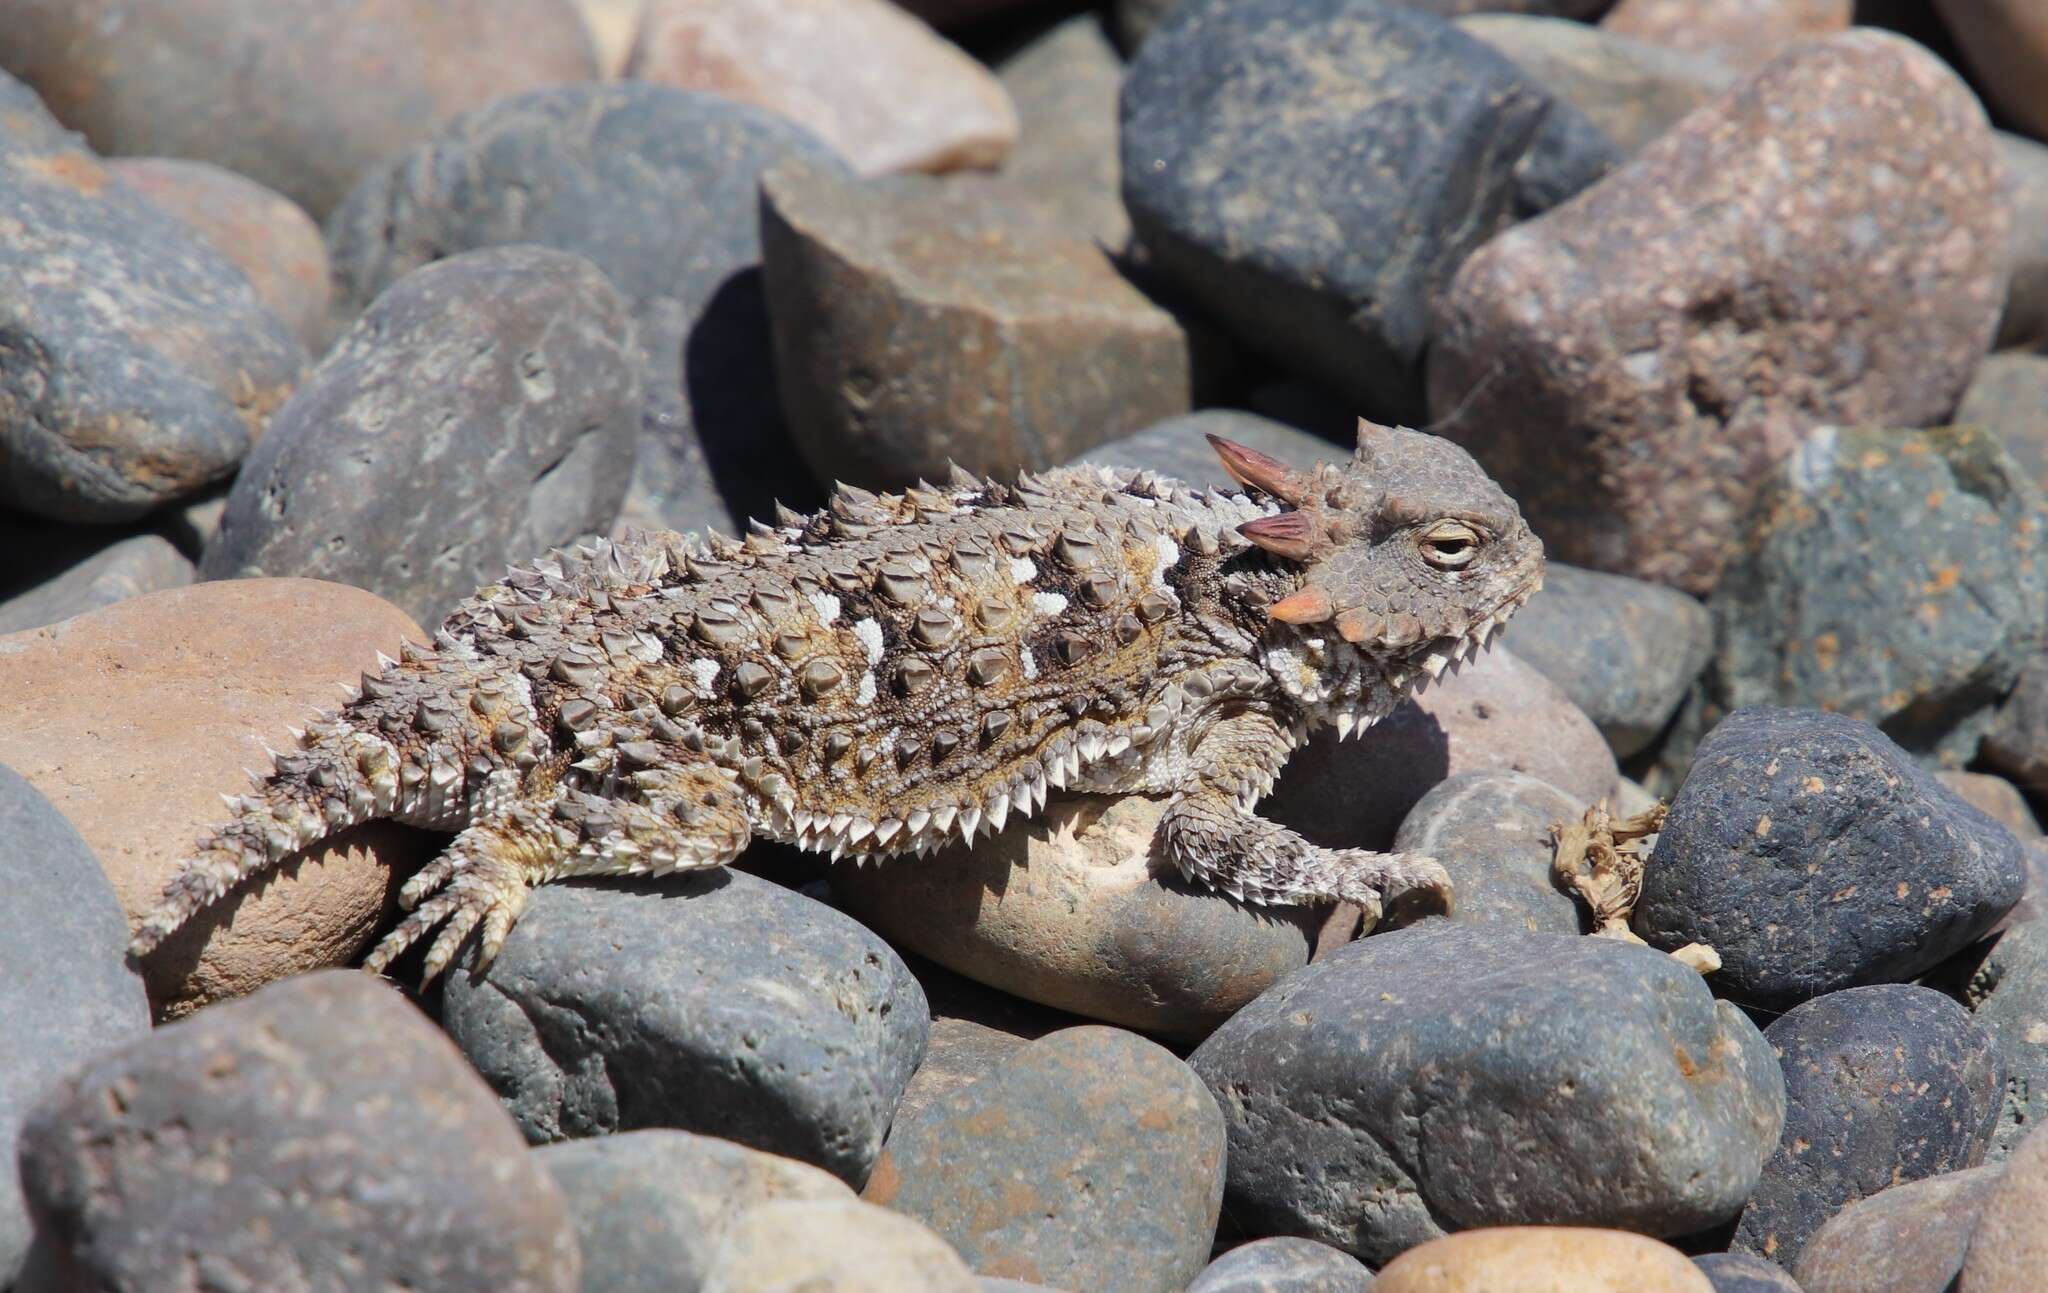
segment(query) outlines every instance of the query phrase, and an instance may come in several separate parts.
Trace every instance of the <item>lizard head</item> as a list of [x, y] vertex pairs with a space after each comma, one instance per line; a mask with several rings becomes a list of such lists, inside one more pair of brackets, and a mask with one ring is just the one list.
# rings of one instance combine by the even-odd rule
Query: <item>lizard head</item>
[[1288, 509], [1238, 526], [1240, 535], [1299, 570], [1299, 582], [1266, 608], [1271, 620], [1291, 626], [1329, 624], [1346, 643], [1389, 663], [1414, 664], [1435, 677], [1447, 665], [1475, 654], [1540, 586], [1545, 554], [1514, 503], [1461, 447], [1443, 438], [1411, 430], [1386, 428], [1361, 420], [1357, 451], [1348, 463], [1301, 470], [1220, 437], [1210, 437], [1227, 471], [1241, 483], [1282, 503]]

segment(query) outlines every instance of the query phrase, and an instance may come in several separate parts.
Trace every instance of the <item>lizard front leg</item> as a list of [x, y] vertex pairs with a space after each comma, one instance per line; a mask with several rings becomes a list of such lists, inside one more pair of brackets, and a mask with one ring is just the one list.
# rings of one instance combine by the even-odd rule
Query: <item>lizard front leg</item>
[[1295, 744], [1287, 729], [1270, 714], [1248, 709], [1217, 720], [1194, 745], [1189, 784], [1170, 805], [1158, 828], [1165, 853], [1189, 879], [1252, 902], [1288, 905], [1348, 901], [1363, 909], [1367, 931], [1386, 920], [1406, 920], [1450, 911], [1451, 887], [1447, 872], [1433, 859], [1417, 855], [1321, 847], [1291, 830], [1255, 815], [1250, 808], [1268, 790]]

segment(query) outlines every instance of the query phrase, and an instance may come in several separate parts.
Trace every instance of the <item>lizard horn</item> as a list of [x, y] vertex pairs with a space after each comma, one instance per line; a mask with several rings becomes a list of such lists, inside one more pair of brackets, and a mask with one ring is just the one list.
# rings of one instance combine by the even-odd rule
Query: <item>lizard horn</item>
[[1281, 513], [1246, 522], [1237, 527], [1238, 533], [1265, 550], [1283, 558], [1300, 561], [1310, 558], [1316, 550], [1318, 534], [1309, 514], [1297, 511]]
[[1268, 455], [1214, 434], [1208, 434], [1207, 438], [1218, 455], [1226, 471], [1241, 484], [1263, 491], [1293, 506], [1298, 506], [1311, 495], [1314, 485], [1314, 474], [1300, 471]]
[[1318, 585], [1307, 585], [1268, 607], [1267, 613], [1272, 620], [1296, 625], [1316, 623], [1329, 620], [1335, 611], [1328, 592]]

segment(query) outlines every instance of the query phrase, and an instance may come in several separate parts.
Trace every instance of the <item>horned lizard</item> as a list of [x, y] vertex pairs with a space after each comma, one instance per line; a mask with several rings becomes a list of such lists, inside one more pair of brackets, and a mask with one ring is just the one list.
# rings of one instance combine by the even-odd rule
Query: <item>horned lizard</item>
[[1250, 902], [1289, 904], [1350, 900], [1375, 924], [1448, 907], [1449, 877], [1432, 858], [1320, 847], [1251, 811], [1310, 729], [1329, 723], [1344, 737], [1373, 726], [1403, 698], [1477, 653], [1541, 584], [1543, 550], [1514, 505], [1459, 446], [1431, 435], [1364, 424], [1351, 461], [1302, 471], [1230, 441], [1210, 438], [1241, 491], [1200, 491], [1136, 470], [1072, 466], [1002, 485], [956, 471], [949, 484], [880, 495], [841, 485], [824, 511], [754, 523], [744, 540], [641, 533], [520, 566], [458, 606], [427, 648], [408, 647], [308, 729], [177, 874], [132, 941], [138, 956], [241, 882], [322, 838], [374, 818], [457, 832], [445, 851], [403, 886], [407, 916], [366, 959], [374, 971], [438, 927], [423, 970], [430, 981], [480, 926], [479, 968], [495, 957], [534, 885], [573, 876], [648, 874], [724, 865], [758, 837], [863, 861], [1001, 830], [1011, 815], [1037, 813], [1052, 790], [1169, 795], [1158, 838], [1163, 854], [1192, 880]]

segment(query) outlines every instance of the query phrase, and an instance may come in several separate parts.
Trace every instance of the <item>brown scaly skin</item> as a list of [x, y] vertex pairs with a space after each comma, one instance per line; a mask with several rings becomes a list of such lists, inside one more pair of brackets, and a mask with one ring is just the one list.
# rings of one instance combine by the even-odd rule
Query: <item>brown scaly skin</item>
[[1223, 462], [1250, 492], [1202, 493], [1140, 471], [1062, 468], [1006, 488], [958, 473], [951, 484], [882, 497], [842, 486], [825, 512], [756, 526], [744, 541], [651, 533], [518, 567], [456, 608], [430, 648], [387, 663], [337, 713], [322, 716], [180, 872], [133, 940], [138, 956], [243, 880], [340, 829], [378, 817], [457, 832], [447, 851], [404, 886], [409, 915], [367, 959], [375, 971], [438, 926], [425, 969], [431, 980], [478, 927], [487, 965], [522, 910], [528, 887], [570, 876], [652, 874], [726, 864], [757, 836], [862, 861], [972, 837], [1042, 808], [1049, 790], [1172, 795], [1161, 844], [1187, 876], [1246, 900], [1272, 903], [1357, 902], [1369, 922], [1447, 907], [1448, 877], [1427, 857], [1320, 848], [1251, 811], [1314, 724], [1362, 731], [1423, 684], [1475, 654], [1540, 584], [1543, 551], [1508, 498], [1450, 441], [1365, 424], [1352, 462], [1302, 472], [1220, 439]]

